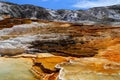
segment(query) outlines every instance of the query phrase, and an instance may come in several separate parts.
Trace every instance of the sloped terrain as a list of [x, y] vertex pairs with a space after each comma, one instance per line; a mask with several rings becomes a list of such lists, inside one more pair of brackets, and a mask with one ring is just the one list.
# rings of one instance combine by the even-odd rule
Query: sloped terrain
[[37, 80], [34, 75], [33, 76], [31, 72], [30, 71], [32, 63], [33, 64], [31, 59], [27, 58], [29, 59], [25, 58], [27, 59], [23, 58], [17, 58], [19, 59], [11, 58], [0, 58], [0, 69], [1, 67], [0, 74], [0, 79], [3, 80]]
[[[28, 19], [14, 18], [11, 18], [0, 21], [0, 56], [1, 54], [0, 60], [1, 62], [0, 69], [1, 67], [0, 76], [3, 80], [17, 80], [21, 77], [22, 80], [60, 80], [58, 79], [65, 80], [76, 80], [80, 79], [85, 80], [119, 80], [120, 76], [119, 77], [120, 71], [120, 61], [119, 57], [120, 48], [119, 50], [120, 44], [120, 33], [119, 31], [120, 27], [118, 26], [102, 25], [82, 24], [78, 23], [58, 22], [46, 21], [42, 20]], [[20, 75], [15, 75], [15, 74], [19, 74]]]
[[95, 58], [82, 58], [80, 59], [66, 63], [65, 63], [58, 65], [57, 64], [57, 68], [60, 68], [61, 69], [59, 75], [59, 79], [64, 80], [119, 80], [120, 78], [120, 74], [119, 76], [120, 70], [120, 64], [118, 63], [111, 62], [107, 60], [103, 59]]
[[67, 10], [63, 9], [57, 10], [48, 9], [41, 7], [27, 4], [23, 5], [16, 4], [7, 2], [0, 1], [0, 20], [2, 20], [6, 18], [23, 18], [40, 19], [56, 21], [62, 21], [79, 22], [87, 23], [89, 22], [101, 24], [115, 24], [119, 25], [120, 19], [120, 7], [119, 3], [118, 5], [109, 6], [105, 7], [97, 7], [86, 10]]

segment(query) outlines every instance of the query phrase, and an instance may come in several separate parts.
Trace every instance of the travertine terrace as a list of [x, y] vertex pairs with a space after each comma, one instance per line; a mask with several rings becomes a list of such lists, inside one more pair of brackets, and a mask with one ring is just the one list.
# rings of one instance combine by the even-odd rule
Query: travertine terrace
[[[0, 61], [0, 67], [1, 69], [0, 74], [0, 78], [3, 80], [119, 80], [120, 78], [120, 45], [120, 27], [118, 26], [103, 25], [97, 24], [85, 24], [79, 23], [57, 22], [40, 20], [28, 19], [12, 18], [11, 18], [0, 21], [0, 56], [1, 54]], [[19, 75], [14, 75], [17, 74]]]

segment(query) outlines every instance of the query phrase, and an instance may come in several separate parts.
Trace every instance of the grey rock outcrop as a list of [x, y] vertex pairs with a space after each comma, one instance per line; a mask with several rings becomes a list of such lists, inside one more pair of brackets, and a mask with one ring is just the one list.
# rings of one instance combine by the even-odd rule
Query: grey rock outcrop
[[87, 10], [66, 10], [62, 9], [60, 10], [54, 10], [48, 9], [41, 7], [27, 4], [23, 5], [13, 4], [15, 3], [4, 2], [0, 2], [0, 15], [10, 15], [11, 17], [18, 18], [33, 18], [40, 19], [49, 20], [64, 21], [68, 21], [72, 22], [79, 21], [93, 21], [102, 23], [107, 22], [119, 22], [120, 20], [120, 5], [116, 5], [104, 7], [99, 7], [91, 8]]

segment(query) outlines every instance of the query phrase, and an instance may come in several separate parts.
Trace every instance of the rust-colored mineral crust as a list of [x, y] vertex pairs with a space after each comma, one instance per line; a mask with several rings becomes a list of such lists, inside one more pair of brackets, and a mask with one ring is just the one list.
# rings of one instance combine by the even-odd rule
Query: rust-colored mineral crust
[[60, 68], [59, 79], [62, 80], [119, 80], [120, 78], [120, 63], [111, 62], [111, 61], [105, 59], [95, 58], [83, 58], [75, 60], [68, 62], [59, 64], [55, 67]]
[[120, 44], [115, 45], [111, 46], [104, 50], [99, 51], [99, 54], [96, 55], [96, 57], [104, 58], [110, 60], [110, 61], [119, 62], [120, 64]]
[[37, 78], [44, 80], [57, 80], [58, 72], [59, 74], [59, 69], [55, 68], [56, 65], [63, 62], [67, 62], [72, 59], [75, 59], [70, 57], [69, 59], [69, 57], [67, 58], [59, 56], [52, 56], [50, 57], [43, 57], [39, 58], [41, 57], [38, 58], [34, 58], [33, 60], [34, 64], [31, 70], [35, 75]]
[[0, 56], [1, 54], [0, 61], [0, 69], [1, 67], [0, 75], [0, 80], [35, 80], [36, 78], [39, 80], [58, 80], [58, 78], [62, 80], [120, 80], [120, 27], [118, 26], [103, 25], [93, 24], [86, 24], [76, 23], [47, 21], [43, 20], [24, 19], [16, 18], [7, 18], [7, 19], [0, 21]]

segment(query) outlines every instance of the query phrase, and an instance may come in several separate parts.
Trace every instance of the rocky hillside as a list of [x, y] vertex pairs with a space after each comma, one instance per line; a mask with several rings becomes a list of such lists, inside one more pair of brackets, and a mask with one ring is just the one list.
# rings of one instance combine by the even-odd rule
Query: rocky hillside
[[5, 2], [0, 2], [0, 15], [11, 16], [9, 17], [20, 18], [34, 18], [43, 19], [47, 19], [47, 20], [51, 19], [51, 16], [48, 11], [44, 8], [36, 6], [30, 5], [21, 5]]
[[23, 18], [35, 18], [39, 19], [52, 20], [69, 21], [73, 22], [78, 21], [76, 22], [81, 21], [93, 21], [102, 23], [113, 22], [119, 22], [120, 20], [120, 5], [117, 5], [105, 7], [99, 7], [93, 8], [86, 10], [63, 10], [65, 9], [57, 10], [53, 10], [40, 7], [32, 5], [21, 5], [5, 2], [0, 2], [0, 11], [1, 19], [5, 17]]

